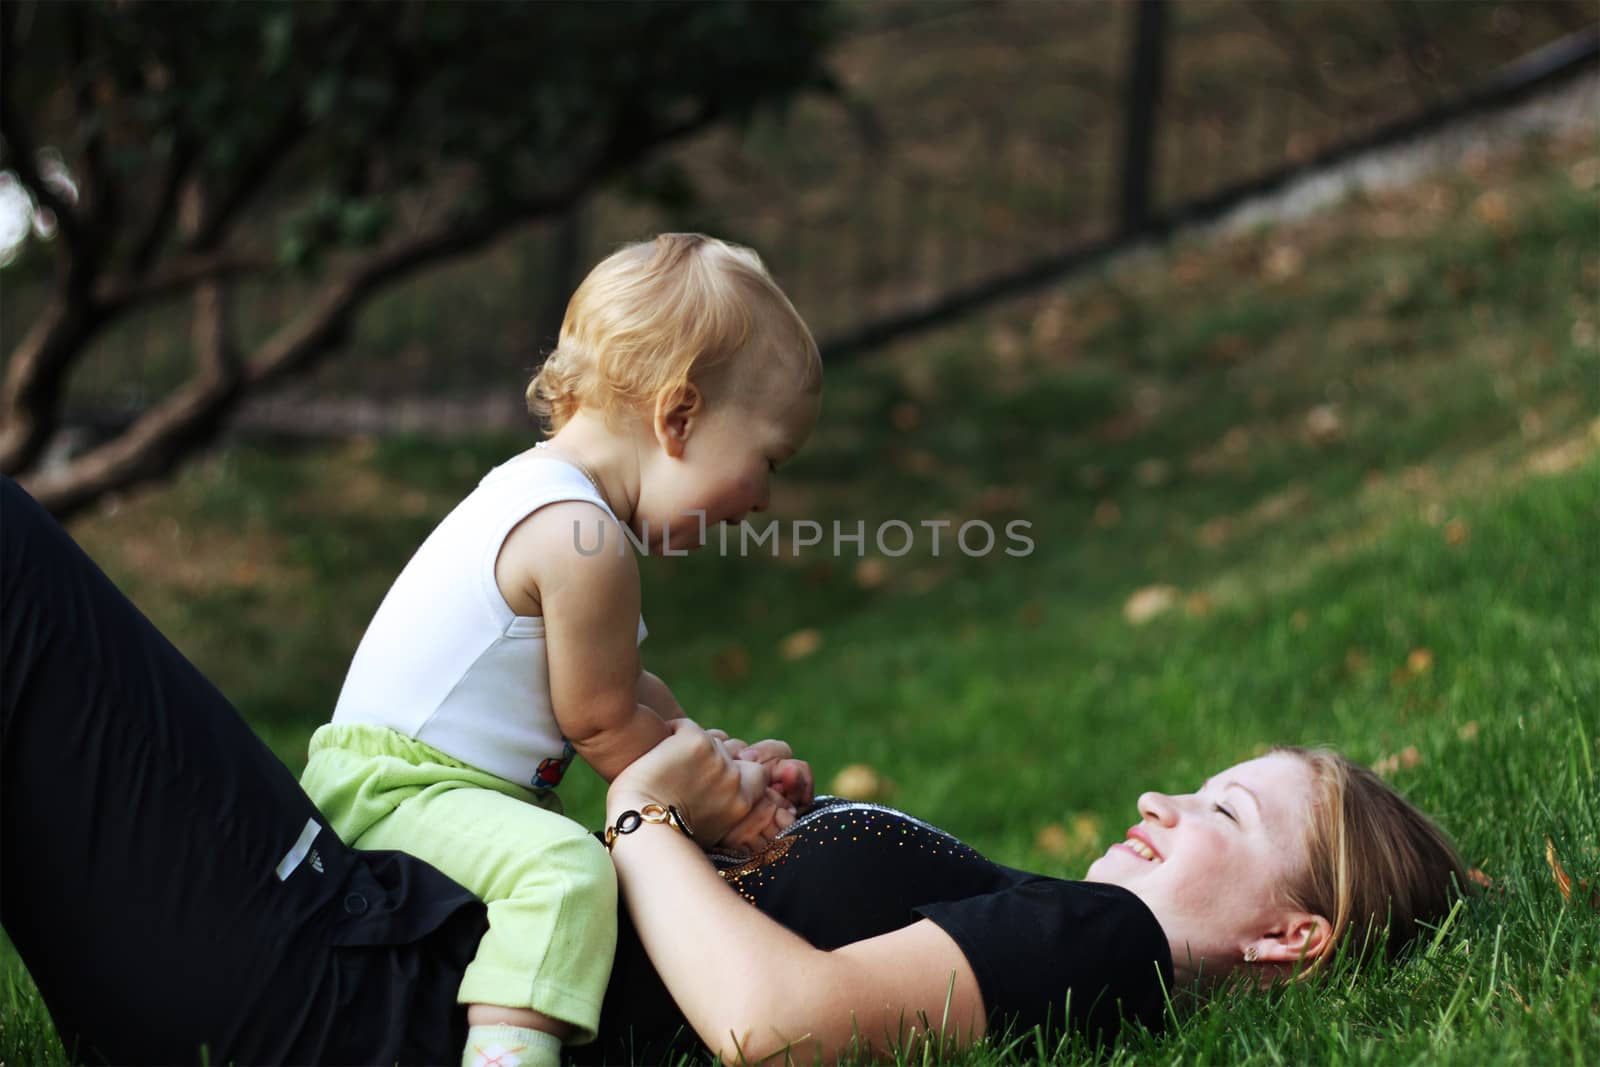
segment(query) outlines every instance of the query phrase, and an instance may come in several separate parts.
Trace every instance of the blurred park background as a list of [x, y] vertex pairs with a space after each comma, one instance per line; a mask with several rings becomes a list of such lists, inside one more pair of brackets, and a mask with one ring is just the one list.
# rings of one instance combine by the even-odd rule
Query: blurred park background
[[[827, 784], [907, 807], [1003, 862], [1072, 878], [1131, 822], [1139, 789], [1180, 790], [1270, 742], [1332, 743], [1380, 768], [1455, 833], [1487, 888], [1411, 962], [1272, 1000], [1232, 998], [1110, 1055], [1131, 1062], [1584, 1062], [1600, 1044], [1600, 126], [1596, 6], [1586, 2], [1399, 0], [807, 4], [19, 3], [0, 6], [0, 469], [20, 477], [297, 771], [375, 605], [416, 544], [485, 471], [538, 436], [520, 401], [575, 281], [613, 246], [663, 230], [700, 230], [755, 246], [822, 341], [829, 377], [817, 436], [778, 480], [772, 517], [875, 527], [884, 520], [1031, 522], [1032, 555], [864, 549], [645, 561], [646, 661], [701, 721], [791, 740]], [[0, 1062], [61, 1058], [24, 971], [10, 959], [0, 1004]], [[574, 816], [596, 824], [601, 784], [587, 773], [562, 786]], [[1091, 1057], [1024, 1044], [976, 1051], [973, 1062]]]

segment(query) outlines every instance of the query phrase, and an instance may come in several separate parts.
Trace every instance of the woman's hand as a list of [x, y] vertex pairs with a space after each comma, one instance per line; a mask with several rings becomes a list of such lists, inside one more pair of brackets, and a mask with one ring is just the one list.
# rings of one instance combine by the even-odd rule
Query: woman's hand
[[670, 736], [627, 766], [612, 782], [607, 795], [608, 818], [613, 818], [625, 810], [651, 803], [676, 806], [691, 826], [697, 841], [707, 845], [720, 840], [734, 827], [751, 819], [754, 811], [774, 803], [768, 796], [768, 770], [760, 763], [731, 758], [718, 738], [686, 718], [668, 721]]

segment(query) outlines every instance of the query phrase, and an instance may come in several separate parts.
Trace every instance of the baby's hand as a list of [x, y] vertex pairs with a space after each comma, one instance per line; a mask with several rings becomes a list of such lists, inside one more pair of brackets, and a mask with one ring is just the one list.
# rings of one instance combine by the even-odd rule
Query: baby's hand
[[778, 791], [796, 811], [803, 812], [811, 807], [814, 797], [814, 781], [811, 769], [806, 761], [794, 758], [791, 746], [782, 740], [766, 739], [749, 746], [740, 740], [728, 737], [725, 732], [713, 729], [707, 732], [720, 740], [731, 758], [760, 763], [766, 768], [770, 787]]
[[793, 757], [791, 747], [785, 742], [769, 739], [747, 747], [735, 755], [739, 759], [761, 763], [768, 771], [770, 787], [781, 793], [798, 812], [804, 812], [812, 805], [814, 790], [813, 774], [807, 762]]
[[769, 787], [764, 798], [758, 801], [747, 816], [715, 844], [718, 848], [738, 854], [751, 855], [767, 847], [778, 835], [795, 822], [795, 812], [784, 795]]

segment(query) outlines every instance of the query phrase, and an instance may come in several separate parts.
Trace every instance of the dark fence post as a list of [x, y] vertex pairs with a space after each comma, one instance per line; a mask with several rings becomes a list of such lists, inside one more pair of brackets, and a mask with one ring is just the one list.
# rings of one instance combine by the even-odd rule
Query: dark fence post
[[1152, 216], [1151, 192], [1155, 167], [1155, 151], [1164, 67], [1168, 0], [1139, 0], [1134, 6], [1135, 27], [1128, 65], [1129, 74], [1125, 92], [1119, 233], [1128, 234], [1140, 231]]

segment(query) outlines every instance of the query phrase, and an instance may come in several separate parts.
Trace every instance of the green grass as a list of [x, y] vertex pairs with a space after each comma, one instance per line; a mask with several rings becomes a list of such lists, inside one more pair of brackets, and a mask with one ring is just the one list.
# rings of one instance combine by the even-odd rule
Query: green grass
[[[1586, 1063], [1600, 1046], [1600, 882], [1600, 377], [1595, 143], [1531, 144], [1511, 159], [1342, 207], [1314, 221], [1176, 248], [830, 375], [822, 425], [773, 502], [778, 519], [1028, 519], [1037, 550], [1025, 558], [917, 552], [863, 566], [854, 558], [647, 560], [645, 657], [701, 721], [791, 740], [826, 783], [847, 764], [872, 766], [891, 801], [945, 826], [999, 861], [1072, 877], [1132, 820], [1140, 788], [1181, 789], [1270, 742], [1331, 743], [1375, 763], [1440, 821], [1495, 884], [1400, 966], [1341, 967], [1314, 986], [1174, 1006], [1181, 1022], [1160, 1039], [1137, 1034], [1109, 1057], [1116, 1063]], [[485, 468], [524, 443], [506, 439], [234, 447], [193, 468], [174, 485], [78, 523], [73, 532], [298, 770], [308, 732], [326, 717], [363, 625], [412, 547]], [[60, 1062], [37, 995], [13, 960], [0, 993], [0, 1063]], [[1040, 1049], [1027, 1037], [974, 1050], [971, 1064], [1089, 1057], [1084, 1048]], [[1123, 616], [1130, 595], [1155, 584], [1178, 590], [1173, 609], [1137, 627]], [[563, 788], [577, 817], [598, 821], [600, 783], [585, 771]], [[786, 659], [783, 639], [806, 627], [821, 634], [813, 654]], [[1575, 882], [1564, 901], [1546, 859], [1547, 842]]]

